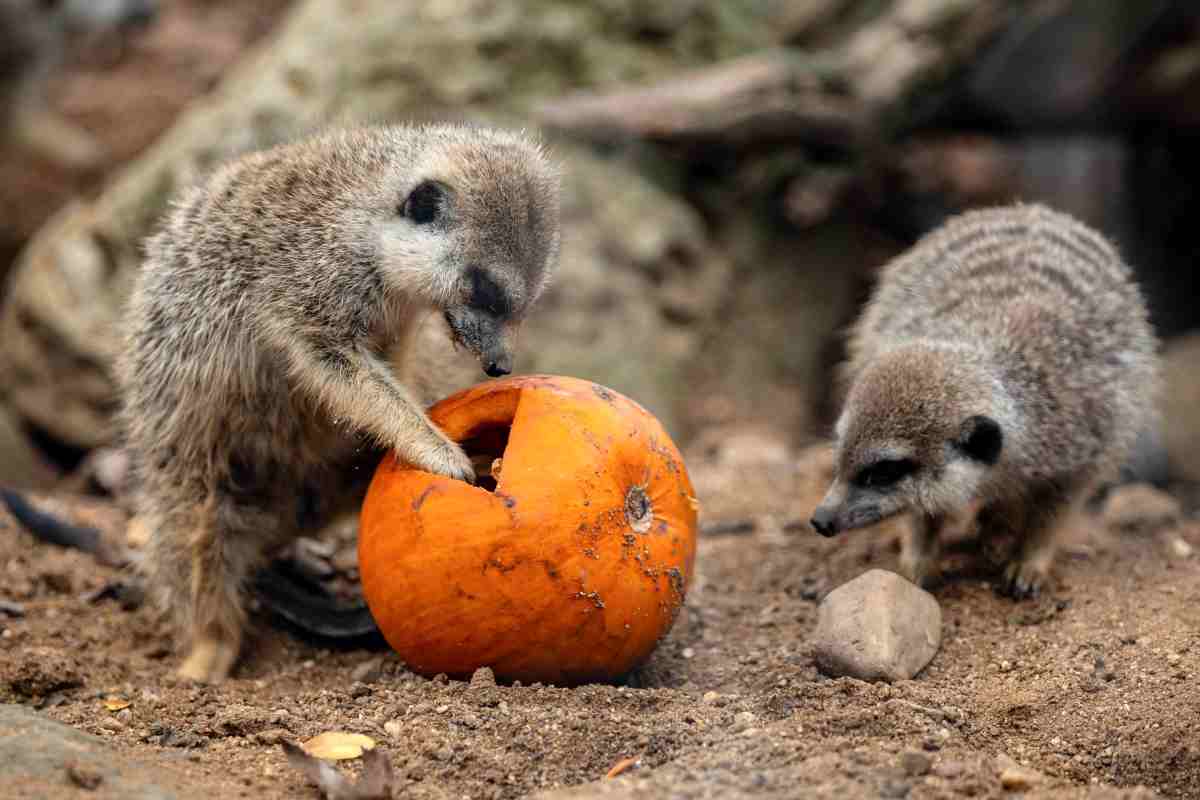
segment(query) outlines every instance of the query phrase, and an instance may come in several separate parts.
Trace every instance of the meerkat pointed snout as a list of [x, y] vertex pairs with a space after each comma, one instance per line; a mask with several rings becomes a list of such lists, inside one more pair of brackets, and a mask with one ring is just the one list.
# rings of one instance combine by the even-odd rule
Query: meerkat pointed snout
[[543, 290], [558, 241], [557, 179], [550, 169], [514, 170], [525, 156], [522, 143], [464, 142], [423, 154], [404, 176], [410, 185], [400, 187], [404, 194], [399, 216], [383, 228], [382, 242], [385, 265], [407, 285], [419, 273], [432, 305], [441, 310], [456, 341], [478, 357], [484, 372], [492, 378], [511, 373], [513, 364], [512, 339], [524, 316]]
[[483, 371], [494, 376], [512, 371], [514, 334], [546, 286], [556, 261], [559, 240], [558, 173], [539, 145], [521, 134], [481, 127], [436, 125], [339, 131], [243, 157], [217, 171], [205, 184], [183, 194], [162, 231], [148, 242], [146, 262], [130, 300], [127, 347], [119, 363], [126, 432], [139, 486], [138, 517], [153, 533], [144, 564], [150, 587], [178, 620], [189, 650], [179, 672], [192, 679], [218, 682], [229, 673], [239, 654], [244, 628], [243, 584], [270, 552], [360, 499], [376, 462], [384, 450], [421, 469], [473, 482], [470, 458], [430, 422], [401, 376], [438, 365], [408, 358], [416, 330], [429, 315], [442, 315], [454, 340], [478, 357]]
[[906, 512], [915, 523], [901, 550], [900, 571], [919, 584], [936, 576], [942, 526], [969, 508], [978, 508], [983, 530], [1008, 529], [1021, 541], [1004, 574], [1004, 588], [1016, 598], [1036, 594], [1046, 580], [1056, 549], [1055, 518], [1098, 484], [1114, 478], [1139, 434], [1153, 426], [1157, 376], [1156, 343], [1144, 303], [1127, 266], [1102, 236], [1070, 217], [1032, 204], [969, 212], [951, 220], [884, 268], [873, 297], [853, 332], [846, 374], [850, 387], [835, 430], [836, 476], [824, 499], [811, 515], [811, 527], [824, 536], [864, 527]]

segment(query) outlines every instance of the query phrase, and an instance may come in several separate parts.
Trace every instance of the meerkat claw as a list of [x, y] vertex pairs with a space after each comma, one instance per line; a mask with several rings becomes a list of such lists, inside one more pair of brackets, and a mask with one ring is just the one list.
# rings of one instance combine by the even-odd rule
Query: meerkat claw
[[1015, 600], [1035, 599], [1040, 595], [1045, 579], [1045, 574], [1039, 569], [1023, 561], [1013, 561], [1006, 568], [1002, 585], [1003, 593]]

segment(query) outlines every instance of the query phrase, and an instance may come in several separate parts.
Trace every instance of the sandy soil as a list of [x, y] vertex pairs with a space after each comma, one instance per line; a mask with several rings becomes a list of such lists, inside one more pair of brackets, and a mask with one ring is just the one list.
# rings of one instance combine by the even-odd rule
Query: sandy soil
[[[1097, 518], [1076, 522], [1053, 589], [1039, 601], [1016, 604], [995, 594], [988, 559], [979, 554], [947, 558], [948, 580], [936, 593], [944, 612], [943, 646], [934, 660], [915, 680], [889, 686], [820, 676], [806, 646], [823, 593], [873, 566], [895, 565], [894, 529], [829, 542], [789, 522], [802, 517], [819, 499], [824, 467], [821, 458], [787, 451], [774, 436], [749, 434], [726, 436], [727, 446], [688, 459], [707, 522], [753, 518], [755, 532], [701, 537], [696, 580], [674, 631], [625, 686], [494, 686], [416, 677], [388, 652], [320, 650], [270, 628], [259, 634], [237, 678], [215, 689], [182, 684], [170, 675], [175, 662], [166, 630], [146, 609], [126, 611], [114, 600], [89, 601], [86, 596], [120, 576], [82, 555], [37, 545], [7, 517], [0, 517], [0, 598], [21, 604], [24, 617], [0, 616], [0, 700], [33, 705], [54, 719], [104, 737], [126, 753], [169, 766], [225, 797], [318, 797], [287, 763], [278, 744], [337, 729], [376, 737], [396, 768], [400, 796], [416, 798], [513, 798], [548, 789], [553, 797], [794, 797], [1008, 797], [1000, 776], [1030, 797], [1150, 797], [1150, 792], [1107, 789], [1142, 785], [1169, 797], [1200, 797], [1200, 692], [1196, 682], [1200, 639], [1200, 559], [1179, 556], [1156, 535], [1108, 533]], [[117, 532], [122, 515], [101, 502], [52, 498], [42, 504]], [[353, 575], [352, 540], [345, 530], [331, 533], [340, 580]], [[616, 779], [602, 780], [611, 767], [630, 756], [639, 762]], [[1195, 546], [1200, 534], [1186, 522], [1178, 531]], [[129, 708], [109, 711], [105, 698], [124, 698]]]

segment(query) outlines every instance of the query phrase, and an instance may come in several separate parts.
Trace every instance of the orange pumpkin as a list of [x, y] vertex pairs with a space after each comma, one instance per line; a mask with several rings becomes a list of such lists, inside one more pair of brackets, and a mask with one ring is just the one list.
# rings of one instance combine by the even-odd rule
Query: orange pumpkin
[[697, 503], [680, 454], [658, 421], [639, 405], [612, 390], [587, 381], [559, 376], [523, 376], [484, 383], [442, 400], [430, 410], [430, 418], [479, 463], [490, 465], [494, 480], [484, 476], [476, 486], [410, 468], [386, 456], [374, 476], [361, 512], [359, 563], [364, 595], [386, 640], [415, 672], [463, 677], [486, 665], [501, 679], [569, 685], [616, 679], [644, 660], [673, 623], [691, 579], [694, 558]]

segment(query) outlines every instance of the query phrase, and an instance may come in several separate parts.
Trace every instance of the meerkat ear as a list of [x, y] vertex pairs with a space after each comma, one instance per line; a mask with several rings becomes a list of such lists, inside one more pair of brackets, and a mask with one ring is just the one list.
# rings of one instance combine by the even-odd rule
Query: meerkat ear
[[997, 421], [990, 417], [982, 415], [976, 415], [964, 420], [955, 445], [970, 458], [990, 466], [998, 461], [1003, 445], [1003, 433]]

